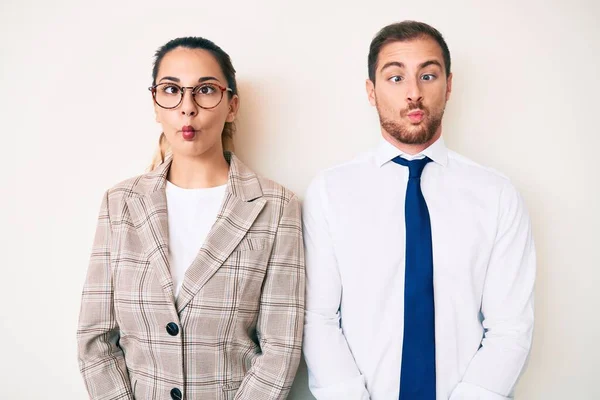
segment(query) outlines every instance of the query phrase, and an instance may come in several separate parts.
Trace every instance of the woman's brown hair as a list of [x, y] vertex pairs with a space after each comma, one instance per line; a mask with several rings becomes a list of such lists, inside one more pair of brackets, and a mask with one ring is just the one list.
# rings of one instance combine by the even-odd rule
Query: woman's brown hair
[[[176, 48], [199, 49], [208, 51], [214, 56], [220, 67], [227, 81], [227, 86], [233, 90], [228, 93], [229, 99], [238, 94], [237, 85], [235, 74], [236, 72], [233, 66], [229, 55], [218, 46], [210, 40], [200, 37], [182, 37], [170, 41], [161, 47], [156, 51], [152, 74], [152, 85], [156, 85], [156, 80], [161, 61], [168, 52]], [[164, 133], [160, 134], [158, 146], [149, 169], [152, 170], [162, 163], [171, 149]], [[223, 149], [230, 148], [232, 144], [232, 138], [235, 131], [235, 126], [234, 122], [226, 122], [222, 134]]]

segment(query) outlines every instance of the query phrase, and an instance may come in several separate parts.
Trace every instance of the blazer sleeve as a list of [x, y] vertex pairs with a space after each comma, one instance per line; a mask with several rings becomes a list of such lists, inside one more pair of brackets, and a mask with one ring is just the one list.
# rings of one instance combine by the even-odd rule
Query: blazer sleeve
[[82, 295], [82, 299], [77, 334], [79, 366], [90, 398], [94, 400], [109, 400], [133, 399], [130, 383], [123, 352], [118, 345], [119, 335], [119, 328], [115, 318], [111, 264], [111, 253], [112, 233], [108, 202], [108, 192], [106, 192], [103, 199], [97, 225], [94, 242]]
[[235, 400], [267, 400], [286, 399], [292, 385], [300, 360], [304, 313], [305, 270], [300, 205], [297, 197], [293, 196], [284, 208], [278, 226], [276, 235], [269, 260], [260, 300], [260, 307], [257, 324], [257, 331], [262, 352], [248, 371], [235, 396]]

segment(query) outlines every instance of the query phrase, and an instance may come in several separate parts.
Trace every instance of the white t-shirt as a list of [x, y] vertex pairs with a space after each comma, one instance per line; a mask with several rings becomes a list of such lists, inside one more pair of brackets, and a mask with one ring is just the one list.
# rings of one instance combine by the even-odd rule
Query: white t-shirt
[[166, 193], [168, 212], [169, 249], [169, 260], [174, 289], [174, 295], [177, 296], [182, 285], [185, 273], [196, 257], [216, 219], [224, 197], [226, 185], [211, 188], [189, 189], [181, 188], [167, 181], [166, 188]]

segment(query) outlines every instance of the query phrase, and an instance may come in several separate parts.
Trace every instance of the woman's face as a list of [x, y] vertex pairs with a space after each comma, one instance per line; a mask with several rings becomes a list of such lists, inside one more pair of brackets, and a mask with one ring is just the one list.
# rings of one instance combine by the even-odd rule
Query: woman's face
[[[216, 86], [227, 87], [227, 81], [218, 63], [212, 54], [206, 50], [196, 49], [190, 49], [179, 47], [170, 51], [165, 55], [160, 63], [156, 80], [157, 85], [161, 84], [157, 89], [157, 100], [170, 98], [177, 98], [178, 87], [192, 87], [201, 86], [194, 99], [193, 90], [186, 89], [182, 101], [176, 108], [166, 109], [154, 104], [156, 117], [156, 121], [160, 123], [174, 156], [195, 157], [212, 152], [223, 153], [221, 137], [225, 122], [233, 122], [237, 111], [239, 100], [235, 95], [230, 99], [226, 90], [221, 100], [216, 107], [209, 109], [200, 108], [199, 104], [212, 106], [215, 101], [215, 96], [220, 97], [215, 90]], [[163, 104], [173, 100], [163, 100]]]

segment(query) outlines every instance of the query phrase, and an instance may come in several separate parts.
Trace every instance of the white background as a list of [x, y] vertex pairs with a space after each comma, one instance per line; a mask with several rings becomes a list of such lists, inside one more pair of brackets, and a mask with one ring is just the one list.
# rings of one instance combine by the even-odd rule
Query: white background
[[[443, 133], [450, 148], [508, 175], [524, 196], [531, 213], [539, 257], [536, 299], [536, 329], [529, 367], [518, 386], [517, 399], [600, 399], [600, 354], [597, 343], [600, 333], [598, 286], [600, 282], [600, 201], [599, 102], [600, 7], [598, 1], [423, 1], [374, 0], [357, 3], [329, 1], [162, 1], [80, 2], [3, 0], [0, 5], [0, 80], [2, 273], [0, 283], [0, 399], [83, 399], [87, 396], [78, 371], [75, 336], [80, 296], [103, 190], [120, 181], [145, 171], [161, 129], [154, 121], [150, 93], [152, 56], [157, 47], [180, 35], [200, 35], [213, 40], [230, 54], [238, 73], [241, 101], [235, 152], [251, 167], [302, 194], [317, 171], [353, 157], [376, 143], [379, 131], [375, 110], [369, 106], [364, 90], [368, 46], [375, 32], [388, 23], [413, 18], [432, 24], [445, 35], [453, 57], [454, 89], [446, 114]], [[305, 365], [301, 367], [290, 399], [309, 400]]]

